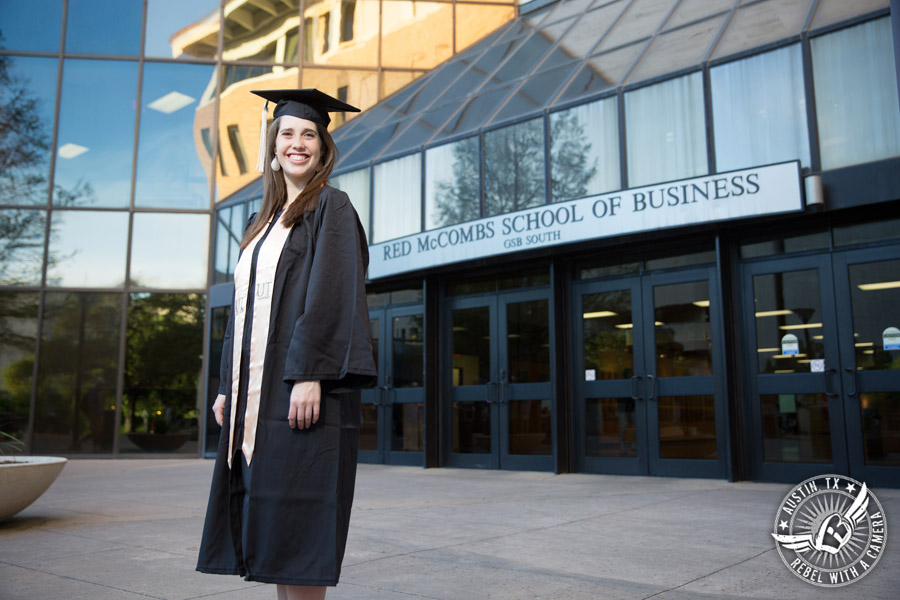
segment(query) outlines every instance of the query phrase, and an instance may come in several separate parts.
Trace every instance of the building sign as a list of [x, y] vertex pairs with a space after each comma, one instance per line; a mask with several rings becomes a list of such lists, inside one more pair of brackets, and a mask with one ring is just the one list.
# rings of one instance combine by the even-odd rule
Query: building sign
[[370, 247], [369, 277], [373, 279], [436, 266], [527, 250], [640, 232], [803, 210], [799, 161], [785, 163], [659, 184], [527, 209], [445, 227], [377, 244]]

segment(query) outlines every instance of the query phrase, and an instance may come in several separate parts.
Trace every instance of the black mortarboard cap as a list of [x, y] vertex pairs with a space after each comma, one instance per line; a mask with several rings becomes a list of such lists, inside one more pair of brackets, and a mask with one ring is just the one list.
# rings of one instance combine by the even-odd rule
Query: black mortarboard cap
[[253, 90], [252, 93], [277, 104], [273, 113], [274, 118], [287, 115], [305, 119], [327, 126], [330, 122], [329, 112], [361, 112], [358, 108], [351, 106], [316, 89], [287, 89], [285, 90]]
[[257, 170], [263, 173], [263, 165], [265, 158], [265, 134], [268, 102], [277, 102], [272, 118], [288, 115], [308, 120], [322, 125], [326, 128], [330, 123], [329, 112], [361, 112], [358, 108], [354, 107], [316, 89], [308, 89], [251, 90], [252, 93], [265, 99], [266, 103], [263, 108], [261, 119], [260, 138], [260, 147], [257, 165]]

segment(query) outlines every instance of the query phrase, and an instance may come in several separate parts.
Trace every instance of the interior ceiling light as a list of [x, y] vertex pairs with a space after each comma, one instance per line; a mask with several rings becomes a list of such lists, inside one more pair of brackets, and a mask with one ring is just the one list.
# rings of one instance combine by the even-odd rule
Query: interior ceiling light
[[780, 352], [780, 348], [758, 348], [758, 353], [759, 353]]
[[858, 288], [864, 291], [868, 291], [889, 289], [900, 288], [900, 281], [888, 281], [884, 282], [880, 282], [864, 284], [859, 284]]
[[806, 324], [785, 325], [779, 326], [779, 329], [784, 330], [807, 329], [818, 328], [822, 328], [822, 323], [810, 323]]
[[595, 312], [587, 312], [583, 313], [583, 319], [588, 319], [608, 317], [617, 316], [617, 313], [610, 311], [597, 311]]
[[708, 300], [699, 300], [701, 301], [696, 301], [692, 302], [692, 304], [698, 307], [709, 307], [710, 305], [710, 301]]
[[58, 149], [58, 155], [62, 158], [67, 159], [71, 159], [81, 155], [89, 151], [89, 148], [73, 143], [66, 143]]
[[148, 104], [148, 108], [167, 114], [173, 113], [187, 106], [196, 100], [192, 97], [176, 91], [173, 91]]
[[616, 324], [615, 327], [621, 329], [632, 329], [634, 324], [630, 323], [626, 323], [624, 324]]
[[755, 316], [758, 318], [764, 317], [775, 316], [789, 315], [794, 314], [792, 310], [785, 309], [777, 310], [755, 312]]

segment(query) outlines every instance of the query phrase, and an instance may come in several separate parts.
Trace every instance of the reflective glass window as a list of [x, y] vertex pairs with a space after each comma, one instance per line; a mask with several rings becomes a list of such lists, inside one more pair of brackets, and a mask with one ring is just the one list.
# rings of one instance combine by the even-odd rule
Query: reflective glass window
[[[169, 208], [206, 208], [210, 202], [208, 174], [213, 165], [204, 151], [196, 146], [195, 126], [197, 114], [206, 106], [212, 108], [212, 99], [204, 98], [204, 91], [213, 73], [214, 67], [201, 65], [183, 65], [167, 63], [147, 63], [144, 68], [144, 75], [135, 196], [135, 206]], [[207, 159], [205, 165], [199, 158]]]
[[763, 429], [764, 459], [768, 462], [809, 463], [828, 463], [832, 461], [828, 396], [824, 394], [787, 394], [760, 395], [760, 410]]
[[817, 232], [792, 236], [779, 236], [773, 239], [766, 239], [755, 241], [750, 241], [741, 244], [740, 251], [741, 258], [750, 258], [786, 254], [811, 250], [828, 249], [830, 242], [830, 235], [826, 230]]
[[527, 37], [523, 43], [516, 49], [515, 53], [506, 60], [491, 76], [492, 82], [505, 82], [520, 78], [533, 70], [537, 64], [543, 60], [552, 46], [552, 40], [548, 40], [544, 35], [534, 34]]
[[0, 49], [16, 51], [51, 52], [59, 52], [60, 42], [63, 0], [31, 0], [27, 2], [20, 0], [0, 0]]
[[834, 242], [836, 246], [859, 244], [867, 244], [878, 241], [900, 239], [900, 219], [883, 218], [873, 222], [857, 223], [834, 227]]
[[664, 30], [670, 30], [684, 24], [693, 22], [711, 15], [732, 9], [735, 4], [734, 0], [681, 0], [674, 14], [667, 20]]
[[491, 122], [501, 122], [511, 120], [521, 115], [538, 114], [555, 97], [559, 89], [569, 78], [571, 74], [578, 65], [578, 61], [573, 61], [566, 65], [529, 76], [507, 101], [491, 120]]
[[56, 97], [57, 59], [22, 57], [0, 55], [0, 103], [4, 116], [2, 138], [3, 167], [0, 171], [0, 204], [19, 205], [46, 205], [48, 198], [48, 183]]
[[629, 187], [702, 175], [707, 172], [706, 131], [703, 94], [702, 75], [699, 72], [629, 92], [625, 96], [626, 143]]
[[135, 109], [138, 66], [136, 62], [117, 61], [67, 60], [64, 64], [54, 188], [54, 204], [64, 206], [128, 207], [130, 200], [131, 176], [134, 146]]
[[822, 169], [826, 170], [900, 155], [900, 115], [890, 18], [882, 18], [812, 39], [811, 46]]
[[485, 215], [490, 216], [540, 205], [546, 201], [545, 177], [544, 130], [544, 122], [541, 117], [489, 132], [484, 134], [485, 202]]
[[810, 162], [809, 143], [801, 50], [798, 43], [787, 47], [757, 55], [710, 69], [710, 74], [717, 171], [725, 171], [795, 159], [799, 159], [802, 165], [808, 167]]
[[374, 191], [373, 195], [374, 229], [370, 243], [375, 243], [419, 232], [421, 228], [421, 187], [422, 165], [421, 154], [417, 153], [412, 155], [378, 164], [374, 168]]
[[676, 5], [676, 0], [635, 0], [628, 8], [623, 17], [617, 22], [615, 26], [599, 47], [602, 50], [612, 49], [653, 35], [663, 24], [670, 11]]
[[[195, 106], [195, 145], [202, 164], [213, 163], [216, 176], [216, 198], [224, 200], [261, 177], [255, 168], [259, 145], [260, 115], [264, 102], [249, 91], [263, 87], [273, 89], [291, 89], [299, 87], [298, 69], [244, 64], [227, 64], [222, 66], [221, 77], [222, 92], [218, 104], [219, 118], [217, 125], [215, 119], [215, 103], [203, 101], [204, 95]], [[214, 82], [208, 81], [209, 89], [213, 90]], [[270, 105], [268, 114], [271, 119], [273, 106]]]
[[757, 341], [758, 369], [760, 374], [767, 373], [781, 374], [811, 372], [811, 360], [824, 358], [824, 333], [819, 298], [818, 275], [816, 269], [754, 276], [753, 283]]
[[128, 229], [128, 212], [58, 210], [51, 212], [51, 232], [47, 264], [47, 285], [69, 287], [94, 287], [121, 288], [124, 284]]
[[378, 66], [379, 2], [376, 0], [345, 0], [325, 2], [307, 0], [303, 23], [304, 44], [303, 55], [303, 62], [328, 65], [367, 66]]
[[480, 200], [480, 157], [478, 137], [471, 137], [450, 144], [429, 148], [426, 152], [426, 164], [425, 168], [426, 180], [426, 228], [431, 229], [479, 218], [481, 213]]
[[764, 0], [764, 1], [740, 7], [731, 19], [725, 32], [717, 45], [712, 58], [719, 58], [794, 36], [799, 36], [809, 12], [811, 0]]
[[[31, 391], [33, 387], [32, 375], [37, 334], [37, 322], [39, 295], [35, 292], [19, 292], [1, 291], [0, 296], [0, 438], [4, 432], [24, 442], [29, 416]], [[16, 449], [11, 447], [2, 440], [0, 446], [8, 451]]]
[[615, 97], [574, 107], [568, 110], [550, 113], [550, 126], [551, 199], [555, 202], [611, 191], [620, 188], [620, 169], [617, 101]]
[[65, 50], [69, 53], [105, 55], [115, 55], [138, 56], [140, 47], [143, 12], [143, 0], [68, 0]]
[[575, 15], [580, 14], [592, 4], [595, 0], [561, 0], [557, 5], [553, 11], [543, 23], [554, 22]]
[[701, 64], [706, 56], [725, 19], [723, 14], [676, 30], [659, 35], [652, 43], [647, 53], [640, 61], [628, 80], [630, 84]]
[[178, 289], [205, 288], [207, 281], [207, 258], [209, 251], [209, 216], [204, 214], [173, 214], [139, 213], [134, 215], [130, 278], [132, 286], [141, 287]]
[[209, 359], [207, 369], [207, 375], [208, 379], [205, 427], [205, 445], [204, 449], [207, 453], [215, 451], [221, 432], [221, 428], [212, 416], [212, 405], [218, 395], [219, 379], [223, 345], [225, 333], [230, 316], [231, 306], [221, 306], [210, 309]]
[[279, 2], [245, 2], [225, 1], [224, 6], [224, 36], [223, 59], [229, 61], [241, 61], [292, 63], [298, 62], [299, 52], [298, 42], [299, 38], [300, 17], [296, 6]]
[[240, 244], [246, 224], [244, 217], [244, 206], [239, 204], [217, 210], [215, 265], [213, 285], [233, 281], [233, 275], [240, 253]]
[[[346, 70], [311, 68], [304, 68], [302, 75], [302, 88], [316, 88], [361, 110], [367, 110], [378, 102], [378, 74], [372, 71]], [[331, 113], [332, 122], [328, 129], [333, 130], [355, 117], [358, 113]]]
[[120, 448], [121, 453], [143, 452], [152, 453], [198, 453], [199, 432], [198, 395], [203, 354], [205, 296], [201, 294], [183, 294], [133, 293], [130, 298], [128, 313], [124, 387], [122, 401]]
[[357, 170], [345, 173], [336, 177], [332, 177], [330, 181], [330, 185], [347, 193], [353, 205], [366, 232], [367, 237], [371, 237], [369, 232], [370, 216], [370, 170], [367, 168]]
[[596, 94], [616, 87], [630, 70], [646, 46], [645, 42], [639, 42], [616, 50], [594, 56], [588, 60], [566, 88], [557, 102], [561, 103]]
[[851, 2], [844, 0], [819, 0], [810, 29], [816, 29], [844, 21], [882, 9], [890, 7], [890, 0], [855, 0]]
[[383, 66], [400, 67], [415, 69], [430, 69], [450, 58], [453, 52], [453, 7], [451, 3], [427, 2], [408, 0], [382, 0], [382, 21], [381, 58]]
[[515, 17], [515, 9], [511, 6], [505, 6], [455, 3], [455, 40], [457, 52], [461, 51], [501, 26]]
[[570, 29], [561, 42], [559, 48], [574, 58], [579, 58], [588, 54], [597, 44], [626, 6], [628, 2], [613, 2], [591, 11], [579, 18], [574, 26]]
[[381, 76], [382, 88], [382, 96], [387, 97], [408, 85], [410, 83], [423, 76], [428, 71], [414, 70], [408, 71], [383, 71]]
[[219, 0], [195, 0], [187, 3], [182, 0], [149, 0], [147, 6], [147, 18], [145, 48], [145, 55], [152, 57], [179, 58], [203, 58], [214, 59], [217, 53], [219, 22], [220, 17]]
[[47, 212], [43, 210], [13, 209], [0, 210], [0, 285], [40, 285], [44, 252], [45, 229]]
[[423, 348], [424, 328], [424, 316], [420, 314], [403, 316], [392, 318], [392, 346], [393, 386], [399, 388], [422, 387], [424, 378], [424, 352]]
[[50, 292], [45, 294], [41, 339], [41, 349], [36, 386], [37, 392], [32, 451], [37, 454], [111, 453], [115, 430], [116, 394], [122, 302], [120, 293], [90, 293]]

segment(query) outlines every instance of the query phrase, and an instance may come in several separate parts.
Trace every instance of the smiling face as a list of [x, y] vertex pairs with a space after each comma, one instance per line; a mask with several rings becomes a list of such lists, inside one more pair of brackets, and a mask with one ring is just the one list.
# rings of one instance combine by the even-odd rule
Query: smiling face
[[321, 162], [322, 154], [322, 141], [319, 135], [317, 127], [314, 122], [292, 116], [287, 115], [280, 117], [279, 128], [275, 142], [275, 156], [281, 166], [281, 170], [286, 180], [301, 190], [311, 180]]

